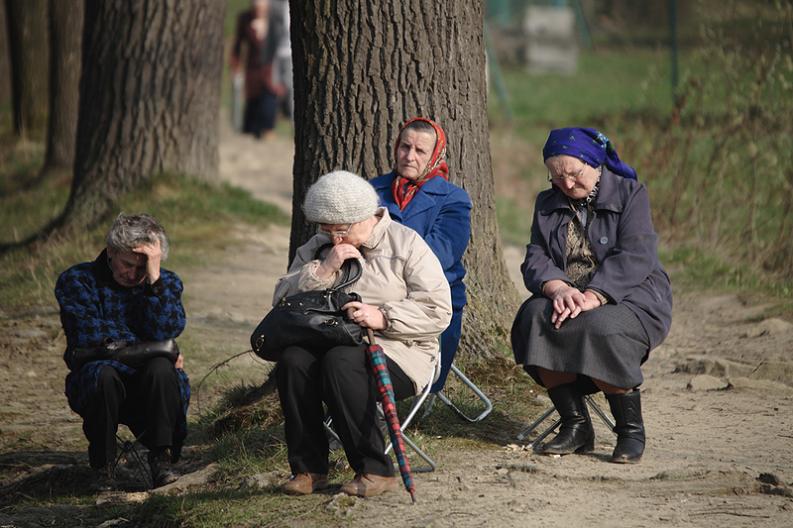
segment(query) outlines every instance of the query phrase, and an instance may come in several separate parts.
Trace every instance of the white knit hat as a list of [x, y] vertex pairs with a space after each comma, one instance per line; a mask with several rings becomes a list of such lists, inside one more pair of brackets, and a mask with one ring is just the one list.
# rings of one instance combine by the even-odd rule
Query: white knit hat
[[374, 215], [379, 203], [378, 197], [372, 185], [365, 179], [353, 173], [342, 170], [337, 170], [323, 175], [308, 189], [303, 206], [303, 210], [308, 221], [321, 224], [348, 224], [362, 221]]

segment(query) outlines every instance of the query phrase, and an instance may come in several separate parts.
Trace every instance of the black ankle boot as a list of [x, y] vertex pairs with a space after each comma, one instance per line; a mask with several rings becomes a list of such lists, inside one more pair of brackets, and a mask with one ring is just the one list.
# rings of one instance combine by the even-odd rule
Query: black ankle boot
[[610, 461], [616, 463], [638, 463], [642, 456], [645, 445], [645, 431], [642, 418], [641, 409], [640, 390], [636, 390], [623, 394], [606, 394], [615, 422], [614, 432], [618, 434], [617, 444], [614, 450]]
[[537, 452], [544, 454], [560, 454], [583, 453], [592, 451], [594, 447], [594, 431], [588, 411], [583, 397], [573, 384], [564, 384], [548, 390], [548, 394], [561, 418], [561, 424], [559, 432], [554, 439], [540, 446]]
[[160, 448], [149, 452], [148, 459], [152, 477], [153, 487], [157, 488], [173, 482], [179, 478], [179, 474], [175, 472], [171, 465], [171, 458], [166, 449]]

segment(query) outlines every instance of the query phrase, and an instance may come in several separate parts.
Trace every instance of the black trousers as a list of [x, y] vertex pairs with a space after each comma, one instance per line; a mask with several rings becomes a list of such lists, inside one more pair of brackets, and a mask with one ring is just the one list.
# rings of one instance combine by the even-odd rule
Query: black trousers
[[272, 130], [275, 126], [278, 108], [278, 99], [276, 95], [265, 89], [258, 95], [247, 100], [245, 106], [243, 120], [243, 132], [254, 135], [256, 138], [260, 138], [263, 133]]
[[106, 366], [100, 371], [96, 396], [83, 416], [83, 430], [89, 442], [89, 459], [92, 467], [101, 468], [115, 461], [116, 445], [116, 433], [120, 422], [126, 424], [142, 444], [150, 450], [172, 447], [175, 429], [182, 413], [180, 393], [176, 371], [172, 362], [165, 358], [153, 358], [132, 377], [123, 377], [112, 367]]
[[[277, 377], [280, 401], [283, 410], [290, 468], [294, 474], [306, 472], [328, 474], [328, 442], [323, 423], [324, 418], [323, 401], [327, 404], [335, 430], [340, 438], [350, 465], [356, 473], [390, 476], [395, 473], [390, 457], [384, 454], [385, 446], [383, 437], [377, 426], [377, 384], [366, 361], [365, 346], [339, 346], [326, 351], [307, 350], [299, 347], [290, 347], [284, 350], [277, 366]], [[386, 361], [397, 400], [412, 396], [415, 392], [412, 380], [390, 359]]]

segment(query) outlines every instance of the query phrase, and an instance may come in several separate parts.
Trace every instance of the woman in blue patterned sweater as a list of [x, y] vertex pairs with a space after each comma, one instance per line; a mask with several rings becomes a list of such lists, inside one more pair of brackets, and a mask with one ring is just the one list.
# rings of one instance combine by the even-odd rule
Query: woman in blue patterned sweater
[[[181, 302], [182, 282], [176, 274], [159, 266], [168, 256], [168, 241], [161, 225], [150, 214], [128, 215], [120, 214], [107, 235], [107, 246], [94, 261], [75, 265], [60, 275], [55, 290], [67, 343], [66, 360], [73, 349], [98, 347], [109, 342], [137, 343], [173, 339], [182, 333], [186, 322], [184, 309]], [[112, 475], [116, 446], [115, 436], [119, 423], [125, 423], [149, 450], [149, 461], [155, 486], [160, 486], [179, 478], [170, 465], [178, 460], [186, 433], [186, 414], [190, 390], [181, 354], [175, 364], [163, 357], [152, 358], [137, 370], [115, 360], [91, 361], [71, 371], [66, 378], [66, 394], [71, 408], [83, 417], [83, 430], [89, 442], [89, 458], [91, 467], [99, 471], [103, 480]]]

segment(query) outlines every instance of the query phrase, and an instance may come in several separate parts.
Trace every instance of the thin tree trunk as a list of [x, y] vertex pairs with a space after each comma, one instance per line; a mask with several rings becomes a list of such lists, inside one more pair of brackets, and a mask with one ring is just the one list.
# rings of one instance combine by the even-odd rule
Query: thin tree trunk
[[47, 34], [48, 18], [48, 0], [6, 0], [6, 16], [9, 40], [12, 88], [14, 131], [20, 139], [39, 139], [43, 137], [47, 119], [48, 89], [49, 43]]
[[323, 173], [342, 167], [370, 178], [392, 169], [392, 144], [403, 119], [422, 114], [440, 121], [449, 138], [448, 155], [452, 181], [465, 188], [473, 200], [471, 243], [465, 258], [469, 296], [463, 339], [464, 350], [486, 356], [504, 341], [518, 299], [503, 262], [495, 210], [494, 188], [489, 151], [482, 2], [477, 0], [444, 1], [408, 0], [401, 1], [305, 0], [291, 3], [292, 37], [295, 85], [295, 151], [292, 232], [289, 257], [313, 233], [300, 208], [307, 189]]
[[47, 138], [47, 146], [44, 171], [64, 171], [70, 173], [73, 169], [77, 127], [82, 33], [84, 10], [84, 0], [49, 0], [50, 78], [49, 120]]
[[79, 227], [91, 224], [110, 212], [119, 196], [155, 176], [166, 172], [187, 174], [209, 179], [216, 176], [218, 168], [218, 121], [223, 48], [222, 37], [225, 3], [214, 0], [87, 0], [83, 39], [82, 70], [74, 179], [71, 196], [60, 223]]

